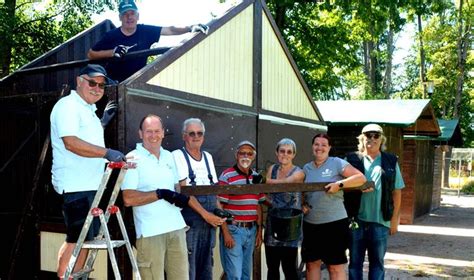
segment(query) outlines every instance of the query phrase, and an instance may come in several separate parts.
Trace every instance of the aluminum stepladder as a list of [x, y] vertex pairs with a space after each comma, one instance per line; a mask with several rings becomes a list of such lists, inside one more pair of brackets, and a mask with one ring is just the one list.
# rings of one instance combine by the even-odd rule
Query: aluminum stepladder
[[[89, 274], [93, 271], [93, 265], [99, 250], [103, 250], [107, 249], [109, 257], [114, 273], [115, 279], [121, 279], [120, 273], [114, 251], [114, 249], [125, 245], [130, 259], [134, 276], [136, 280], [141, 280], [136, 259], [133, 253], [132, 247], [126, 231], [125, 225], [119, 207], [114, 205], [117, 198], [127, 169], [135, 168], [135, 163], [115, 162], [110, 162], [108, 164], [99, 187], [93, 201], [90, 209], [71, 257], [66, 271], [64, 275], [64, 279], [88, 279]], [[109, 179], [114, 169], [120, 169], [120, 171], [115, 184], [105, 212], [98, 207], [107, 185]], [[111, 240], [110, 234], [107, 225], [109, 219], [111, 214], [115, 214], [122, 234], [123, 240]], [[88, 232], [94, 217], [99, 217], [101, 226], [98, 234], [93, 241], [85, 241]], [[86, 260], [84, 267], [79, 271], [72, 273], [81, 249], [89, 249], [89, 253]]]

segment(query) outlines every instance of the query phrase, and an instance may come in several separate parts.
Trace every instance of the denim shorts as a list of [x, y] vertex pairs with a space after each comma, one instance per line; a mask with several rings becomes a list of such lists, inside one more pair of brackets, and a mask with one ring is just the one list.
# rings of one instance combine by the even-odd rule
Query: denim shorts
[[[66, 227], [66, 242], [71, 243], [76, 243], [78, 239], [87, 216], [95, 196], [96, 191], [85, 191], [81, 192], [63, 193], [63, 205], [62, 210], [65, 223]], [[100, 228], [100, 222], [98, 217], [94, 217], [92, 222], [88, 233], [85, 240], [93, 240], [98, 233]]]

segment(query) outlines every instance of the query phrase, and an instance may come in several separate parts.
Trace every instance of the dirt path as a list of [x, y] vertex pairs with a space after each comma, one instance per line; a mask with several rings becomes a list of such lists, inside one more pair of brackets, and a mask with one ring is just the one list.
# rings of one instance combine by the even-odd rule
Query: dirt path
[[441, 207], [415, 221], [414, 225], [400, 225], [398, 234], [389, 238], [389, 243], [385, 263], [387, 270], [385, 279], [474, 279], [474, 196], [467, 196], [443, 195]]
[[[415, 279], [426, 280], [451, 279], [474, 279], [474, 196], [442, 195], [442, 203], [440, 208], [416, 220], [413, 225], [400, 225], [398, 234], [389, 237], [388, 251], [385, 257], [386, 274], [384, 279], [395, 280]], [[364, 270], [364, 280], [368, 279], [368, 263], [366, 258]], [[330, 279], [327, 270], [322, 270], [321, 279], [325, 280]], [[263, 279], [266, 279], [266, 266], [262, 264]], [[282, 273], [280, 278], [284, 279]]]

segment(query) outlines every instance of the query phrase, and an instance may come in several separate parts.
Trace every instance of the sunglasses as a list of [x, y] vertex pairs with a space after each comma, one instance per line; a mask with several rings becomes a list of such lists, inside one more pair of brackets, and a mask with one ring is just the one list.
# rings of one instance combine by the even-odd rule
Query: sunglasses
[[289, 155], [293, 154], [293, 151], [291, 150], [280, 149], [279, 148], [278, 153], [282, 154], [286, 154]]
[[379, 139], [381, 135], [380, 133], [371, 132], [369, 133], [365, 133], [363, 134], [367, 137], [366, 138], [370, 139], [371, 138], [375, 139]]
[[240, 156], [245, 156], [250, 157], [254, 156], [254, 152], [250, 151], [247, 152], [243, 151], [239, 151], [236, 153]]
[[190, 131], [192, 132], [187, 132], [187, 135], [190, 137], [199, 137], [199, 138], [203, 136], [204, 134], [204, 132], [203, 131], [199, 131], [195, 132], [196, 131]]
[[93, 80], [90, 80], [84, 77], [80, 77], [83, 79], [87, 81], [89, 86], [89, 87], [93, 88], [97, 86], [101, 89], [103, 89], [107, 86], [106, 85], [105, 83], [99, 83]]

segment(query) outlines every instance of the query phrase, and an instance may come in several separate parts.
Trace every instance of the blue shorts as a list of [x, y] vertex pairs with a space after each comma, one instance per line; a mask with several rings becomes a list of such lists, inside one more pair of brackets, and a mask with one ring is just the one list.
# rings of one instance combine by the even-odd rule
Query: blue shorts
[[303, 227], [302, 258], [303, 262], [311, 262], [321, 260], [328, 265], [335, 265], [347, 263], [346, 249], [348, 248], [349, 240], [350, 236], [348, 219], [346, 218], [340, 220], [322, 224], [313, 224], [305, 222], [303, 223]]
[[[66, 227], [66, 243], [76, 243], [78, 239], [85, 221], [88, 214], [96, 193], [96, 191], [86, 191], [82, 192], [63, 193], [63, 205], [62, 210], [65, 223]], [[98, 233], [100, 228], [100, 222], [98, 217], [95, 217], [92, 222], [88, 233], [85, 240], [93, 240]]]

